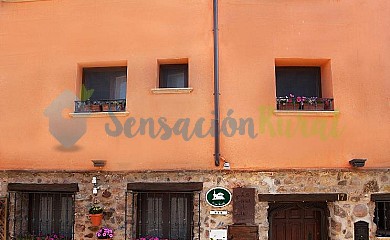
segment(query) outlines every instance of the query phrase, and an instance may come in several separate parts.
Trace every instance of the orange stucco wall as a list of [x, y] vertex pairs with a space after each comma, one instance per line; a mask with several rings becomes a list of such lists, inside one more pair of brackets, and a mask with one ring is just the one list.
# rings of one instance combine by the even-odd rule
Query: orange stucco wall
[[[208, 123], [213, 116], [213, 65], [212, 0], [141, 0], [137, 1], [119, 0], [97, 0], [69, 1], [50, 0], [22, 3], [0, 3], [0, 90], [2, 98], [0, 102], [0, 169], [25, 169], [92, 170], [91, 159], [103, 159], [107, 161], [106, 170], [215, 169], [213, 157], [214, 142], [212, 137], [200, 138], [193, 137], [190, 141], [184, 141], [181, 136], [173, 136], [169, 140], [153, 139], [148, 136], [126, 137], [123, 133], [115, 138], [106, 133], [105, 124], [113, 125], [110, 118], [86, 118], [87, 131], [72, 148], [65, 148], [49, 133], [49, 119], [43, 112], [64, 90], [70, 90], [79, 96], [82, 66], [128, 65], [127, 94], [127, 110], [131, 115], [117, 118], [124, 124], [128, 117], [157, 119], [163, 115], [172, 124], [179, 118], [190, 118], [192, 127], [197, 118], [204, 117]], [[257, 137], [252, 139], [248, 134], [221, 138], [221, 153], [234, 169], [335, 168], [349, 167], [348, 161], [353, 158], [367, 158], [366, 168], [390, 167], [390, 100], [388, 91], [390, 87], [390, 64], [387, 58], [390, 52], [390, 0], [329, 0], [307, 1], [284, 0], [276, 1], [250, 0], [221, 0], [219, 8], [221, 113], [223, 119], [231, 108], [233, 119], [252, 117]], [[323, 86], [327, 96], [334, 97], [338, 116], [275, 116], [275, 65], [287, 62], [295, 65], [308, 64], [322, 66]], [[159, 61], [166, 59], [189, 59], [189, 85], [195, 90], [188, 94], [152, 94], [151, 89], [156, 87]], [[63, 111], [65, 121], [78, 121], [68, 115], [73, 109]]]

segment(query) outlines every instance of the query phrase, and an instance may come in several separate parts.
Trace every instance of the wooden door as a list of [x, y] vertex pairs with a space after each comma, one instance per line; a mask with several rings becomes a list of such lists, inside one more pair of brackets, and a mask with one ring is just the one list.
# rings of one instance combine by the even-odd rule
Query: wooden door
[[322, 211], [315, 208], [302, 208], [295, 206], [295, 207], [276, 209], [270, 215], [270, 222], [271, 226], [270, 231], [270, 240], [322, 240], [320, 236], [323, 236], [321, 227]]

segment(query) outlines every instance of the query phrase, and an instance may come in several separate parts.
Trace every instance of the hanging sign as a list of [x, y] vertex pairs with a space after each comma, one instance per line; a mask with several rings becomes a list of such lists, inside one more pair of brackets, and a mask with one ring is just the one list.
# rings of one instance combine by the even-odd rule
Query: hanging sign
[[222, 187], [215, 187], [211, 189], [206, 193], [206, 199], [207, 203], [214, 207], [223, 207], [227, 205], [231, 202], [232, 196], [231, 192], [228, 190]]

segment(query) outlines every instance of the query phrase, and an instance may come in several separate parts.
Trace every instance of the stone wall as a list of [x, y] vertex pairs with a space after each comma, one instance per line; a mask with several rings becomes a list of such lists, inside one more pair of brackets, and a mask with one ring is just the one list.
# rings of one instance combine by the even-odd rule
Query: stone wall
[[[369, 200], [371, 193], [384, 192], [390, 192], [390, 170], [382, 170], [349, 171], [333, 170], [310, 170], [306, 171], [296, 170], [271, 172], [239, 171], [199, 171], [153, 172], [52, 172], [4, 171], [0, 173], [0, 197], [7, 197], [7, 183], [78, 183], [79, 191], [76, 195], [75, 212], [75, 239], [79, 240], [90, 239], [95, 239], [94, 233], [96, 229], [92, 227], [88, 218], [88, 209], [95, 200], [105, 207], [105, 214], [103, 225], [113, 228], [115, 232], [115, 239], [125, 239], [125, 200], [127, 183], [132, 182], [203, 182], [203, 190], [201, 194], [201, 239], [208, 239], [208, 229], [226, 228], [233, 223], [231, 213], [225, 216], [217, 215], [210, 215], [208, 211], [216, 209], [207, 204], [204, 200], [205, 194], [210, 188], [217, 186], [225, 187], [231, 190], [237, 187], [247, 187], [256, 189], [256, 193], [348, 193], [347, 201], [328, 202], [328, 206], [330, 214], [329, 223], [329, 231], [330, 239], [335, 240], [353, 239], [353, 223], [362, 220], [368, 222], [370, 229], [370, 239], [375, 239], [376, 226], [373, 222], [375, 204]], [[259, 202], [256, 196], [256, 207], [255, 222], [259, 227], [259, 239], [268, 240], [268, 202]], [[96, 198], [92, 193], [92, 185], [91, 181], [93, 176], [99, 177], [98, 184], [102, 186]], [[232, 203], [222, 209], [232, 212]], [[131, 220], [129, 208], [127, 216]], [[132, 201], [128, 201], [129, 206]]]

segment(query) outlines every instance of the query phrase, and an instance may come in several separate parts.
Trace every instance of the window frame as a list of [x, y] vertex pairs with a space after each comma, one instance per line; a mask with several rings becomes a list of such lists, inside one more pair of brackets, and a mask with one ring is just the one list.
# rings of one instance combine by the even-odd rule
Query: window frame
[[390, 237], [390, 200], [376, 200], [375, 203], [374, 217], [373, 221], [376, 225], [377, 227], [376, 232], [376, 236], [379, 237]]
[[[92, 76], [88, 76], [89, 74], [98, 73], [107, 73], [105, 74], [112, 73], [117, 73], [124, 72], [126, 77], [126, 82], [125, 97], [127, 93], [127, 81], [128, 77], [127, 70], [127, 66], [108, 66], [106, 67], [83, 67], [82, 70], [82, 77], [81, 82], [82, 86], [88, 87], [87, 86], [86, 81], [93, 81], [95, 80], [91, 79], [88, 78]], [[124, 99], [122, 98], [112, 98], [111, 96], [107, 98], [97, 99], [86, 99], [84, 100], [98, 101], [111, 100], [115, 100]], [[83, 96], [84, 92], [82, 90], [81, 93], [81, 99], [85, 99], [85, 96]], [[114, 91], [114, 93], [117, 88], [115, 85]], [[109, 92], [113, 91], [110, 87]]]
[[275, 59], [275, 76], [276, 110], [273, 112], [277, 115], [284, 114], [293, 114], [316, 115], [320, 113], [325, 115], [339, 113], [335, 111], [332, 86], [330, 60], [328, 59]]
[[137, 214], [137, 210], [138, 194], [142, 193], [146, 193], [153, 194], [153, 192], [164, 193], [171, 193], [188, 194], [188, 196], [192, 196], [192, 204], [187, 205], [192, 212], [192, 217], [190, 227], [191, 239], [201, 238], [201, 195], [203, 188], [203, 182], [168, 182], [170, 183], [164, 182], [151, 183], [143, 182], [132, 182], [127, 184], [127, 190], [125, 196], [125, 222], [127, 223], [125, 229], [125, 239], [136, 239], [140, 237], [137, 234], [137, 221], [138, 223]]
[[[375, 206], [373, 220], [377, 227], [375, 235], [378, 237], [390, 237], [390, 193], [377, 193], [371, 195], [371, 201], [375, 203]], [[380, 212], [380, 207], [378, 207], [378, 205], [383, 203], [384, 204], [383, 211], [383, 218], [387, 218], [388, 222], [384, 224], [384, 229], [381, 228], [381, 224], [379, 223], [378, 225], [379, 220], [383, 221], [387, 219], [379, 219], [378, 213]]]
[[[41, 207], [41, 198], [50, 196], [52, 198], [49, 202], [47, 198], [47, 205], [50, 201], [51, 206], [46, 209], [48, 216], [50, 208], [52, 216], [60, 217], [50, 223], [46, 223], [48, 231], [58, 231], [57, 234], [63, 233], [66, 237], [65, 239], [69, 240], [74, 239], [75, 229], [75, 195], [78, 190], [78, 186], [76, 183], [70, 184], [36, 184], [8, 183], [8, 192], [9, 218], [7, 235], [11, 238], [23, 237], [25, 235], [30, 236], [32, 235], [37, 236], [42, 230], [44, 224], [40, 219], [36, 220], [35, 217], [41, 218], [43, 214]], [[62, 199], [64, 197], [66, 209], [63, 209]], [[60, 231], [64, 228], [64, 232]], [[65, 218], [65, 224], [63, 221]]]
[[[75, 105], [74, 114], [93, 113], [126, 113], [126, 104], [128, 80], [128, 66], [120, 63], [119, 65], [109, 66], [93, 66], [81, 67], [80, 70], [81, 77], [78, 83], [80, 96], [80, 100], [75, 100]], [[109, 85], [108, 90], [99, 90], [99, 95], [108, 95], [108, 97], [100, 96], [102, 97], [93, 97], [96, 89], [104, 89], [100, 86], [99, 88], [93, 87], [93, 79], [92, 75], [95, 73], [105, 73], [109, 76], [103, 77], [99, 77], [103, 85]], [[125, 81], [118, 80], [119, 75], [121, 77], [125, 77]], [[124, 82], [125, 87], [121, 88]], [[74, 117], [78, 115], [70, 115]], [[109, 75], [111, 71], [112, 75]], [[84, 118], [84, 115], [80, 116]]]
[[[187, 218], [185, 223], [186, 233], [187, 238], [180, 238], [180, 233], [178, 233], [177, 239], [188, 239], [188, 235], [189, 236], [193, 237], [192, 229], [194, 224], [193, 225], [194, 210], [193, 212], [194, 204], [194, 197], [192, 192], [137, 192], [137, 215], [136, 234], [137, 238], [149, 236], [147, 233], [150, 226], [147, 225], [149, 219], [147, 215], [150, 211], [148, 207], [148, 201], [157, 202], [155, 199], [161, 198], [161, 204], [162, 208], [157, 207], [157, 212], [159, 209], [161, 213], [156, 213], [156, 209], [153, 203], [154, 220], [157, 216], [157, 222], [158, 220], [157, 225], [161, 225], [161, 230], [159, 226], [157, 231], [161, 231], [160, 236], [156, 236], [162, 239], [171, 239], [174, 226], [173, 227], [172, 220], [171, 204], [174, 198], [178, 199], [181, 197], [185, 199], [187, 207], [186, 208], [176, 209], [177, 214], [186, 212], [185, 214]], [[172, 218], [175, 219], [180, 220], [178, 216]], [[180, 231], [180, 224], [177, 228], [178, 231]]]
[[[158, 87], [161, 89], [182, 89], [189, 88], [189, 67], [188, 63], [160, 63], [159, 66], [159, 78]], [[174, 71], [182, 71], [184, 75], [183, 84], [183, 86], [177, 87], [170, 87], [169, 84], [168, 79], [168, 75]]]
[[[40, 203], [44, 202], [43, 198], [48, 198], [45, 202], [51, 202], [51, 207], [48, 206], [46, 211], [50, 211], [47, 209], [52, 209], [52, 220], [50, 228], [53, 232], [57, 233], [61, 232], [62, 214], [65, 213], [66, 215], [65, 219], [68, 220], [73, 218], [69, 214], [74, 214], [74, 200], [70, 201], [72, 206], [70, 209], [70, 213], [68, 207], [64, 210], [61, 205], [64, 198], [67, 199], [66, 201], [67, 206], [69, 203], [69, 198], [72, 194], [71, 193], [49, 192], [29, 192], [29, 206], [28, 215], [29, 213], [28, 220], [29, 220], [28, 224], [28, 228], [30, 233], [35, 231], [32, 229], [40, 229], [40, 223], [43, 219], [39, 216], [46, 210], [41, 209]], [[30, 219], [36, 219], [37, 215], [39, 220], [37, 221], [30, 221]], [[72, 228], [71, 232], [75, 231]], [[56, 210], [60, 209], [60, 211]]]
[[[296, 81], [294, 88], [298, 89], [307, 88], [307, 86], [302, 85], [296, 85], [300, 83], [299, 82], [294, 75], [301, 74], [310, 75], [310, 77], [307, 77], [306, 81], [310, 82], [315, 86], [309, 86], [316, 89], [312, 89], [315, 94], [309, 94], [310, 96], [304, 96], [307, 97], [315, 97], [322, 98], [322, 93], [321, 70], [321, 66], [275, 66], [276, 91], [276, 97], [282, 97], [287, 96], [291, 94], [295, 95], [296, 97], [304, 95], [308, 95], [306, 94], [298, 94], [292, 90], [288, 92], [281, 94], [280, 92], [282, 89], [281, 85], [288, 81]], [[281, 79], [277, 76], [284, 75], [290, 75], [290, 78], [286, 80], [285, 78]]]

